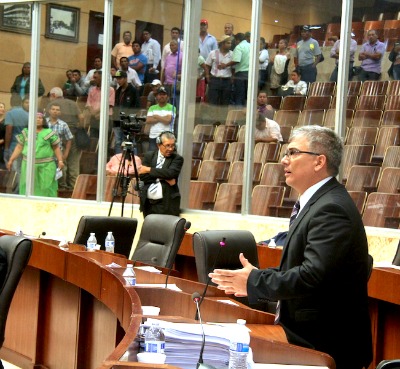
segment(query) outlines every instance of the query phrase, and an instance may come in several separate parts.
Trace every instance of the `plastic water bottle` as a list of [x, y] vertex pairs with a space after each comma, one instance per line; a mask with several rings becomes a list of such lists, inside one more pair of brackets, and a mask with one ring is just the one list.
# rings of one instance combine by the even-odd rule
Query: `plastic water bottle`
[[97, 240], [95, 236], [95, 233], [90, 233], [90, 236], [87, 241], [87, 251], [94, 251], [96, 247], [97, 243]]
[[127, 264], [126, 268], [123, 274], [124, 279], [125, 277], [126, 284], [134, 286], [135, 284], [136, 286], [136, 275], [133, 266], [133, 264]]
[[105, 250], [108, 252], [114, 253], [115, 241], [114, 237], [112, 233], [113, 232], [108, 232], [108, 235], [106, 236], [105, 243]]
[[238, 319], [236, 325], [232, 331], [232, 336], [230, 344], [229, 369], [247, 369], [247, 357], [249, 353], [250, 335], [248, 330], [245, 325], [246, 321], [242, 319]]
[[147, 330], [145, 334], [145, 351], [151, 353], [162, 353], [163, 355], [165, 348], [165, 336], [163, 331], [158, 322], [154, 322]]

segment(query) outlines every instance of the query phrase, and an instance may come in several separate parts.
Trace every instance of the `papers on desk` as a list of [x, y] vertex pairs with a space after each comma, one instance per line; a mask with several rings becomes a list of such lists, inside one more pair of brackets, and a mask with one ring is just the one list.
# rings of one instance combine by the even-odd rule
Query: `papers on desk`
[[391, 262], [387, 262], [383, 261], [384, 262], [378, 262], [374, 263], [374, 267], [385, 268], [390, 268], [400, 270], [400, 266], [393, 265]]
[[[202, 332], [200, 324], [173, 323], [157, 320], [148, 319], [147, 322], [149, 325], [153, 321], [157, 321], [164, 330], [166, 342], [165, 347], [165, 353], [167, 357], [166, 364], [174, 365], [184, 369], [195, 369], [198, 360], [202, 342]], [[204, 324], [204, 329], [206, 337], [206, 342], [203, 357], [204, 363], [211, 365], [217, 368], [227, 368], [229, 359], [229, 343], [230, 329], [219, 325], [214, 325]]]

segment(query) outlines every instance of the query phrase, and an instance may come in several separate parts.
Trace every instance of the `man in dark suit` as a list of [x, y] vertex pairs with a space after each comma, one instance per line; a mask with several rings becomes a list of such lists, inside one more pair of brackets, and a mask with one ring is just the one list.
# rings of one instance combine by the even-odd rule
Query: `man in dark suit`
[[184, 161], [183, 157], [175, 152], [175, 143], [176, 139], [173, 133], [167, 131], [161, 133], [156, 142], [159, 150], [147, 152], [144, 157], [141, 168], [139, 169], [140, 179], [145, 183], [140, 194], [140, 209], [145, 217], [150, 214], [166, 214], [179, 216], [180, 212], [180, 200], [181, 198], [177, 181]]
[[244, 268], [236, 271], [216, 270], [209, 275], [216, 284], [228, 294], [248, 297], [251, 304], [267, 300], [278, 300], [276, 323], [283, 327], [290, 343], [318, 350], [329, 354], [335, 359], [337, 369], [356, 369], [367, 368], [372, 358], [372, 345], [370, 321], [368, 307], [367, 283], [369, 274], [368, 247], [364, 228], [360, 215], [345, 188], [335, 179], [341, 162], [343, 147], [341, 139], [330, 129], [317, 126], [305, 126], [294, 131], [291, 138], [285, 155], [282, 160], [287, 184], [299, 192], [299, 211], [292, 213], [291, 223], [283, 250], [280, 267], [259, 270], [252, 266], [241, 253], [239, 257]]

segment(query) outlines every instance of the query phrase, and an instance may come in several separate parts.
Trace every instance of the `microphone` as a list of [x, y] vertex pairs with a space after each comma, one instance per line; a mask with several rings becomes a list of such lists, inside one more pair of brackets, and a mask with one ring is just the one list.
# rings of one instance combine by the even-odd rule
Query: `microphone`
[[38, 239], [42, 238], [42, 236], [46, 236], [46, 232], [44, 230], [43, 233], [42, 231], [40, 235], [39, 233]]
[[201, 327], [202, 333], [202, 342], [199, 357], [198, 362], [196, 366], [196, 369], [215, 369], [214, 367], [203, 363], [203, 354], [205, 346], [205, 335], [203, 323], [201, 318], [200, 309], [200, 305], [201, 297], [199, 293], [198, 292], [194, 292], [191, 296], [193, 301], [196, 305], [197, 313], [199, 317], [199, 322]]
[[[191, 222], [187, 220], [184, 226], [184, 231], [181, 241], [180, 239], [180, 243], [181, 243], [187, 230], [190, 229], [191, 225]], [[167, 288], [168, 280], [172, 269], [172, 265], [168, 270], [166, 277], [165, 284], [165, 288]]]
[[[211, 270], [214, 270], [215, 268], [221, 252], [221, 249], [226, 246], [226, 242], [225, 244], [226, 239], [224, 236], [219, 243], [220, 248], [219, 246], [218, 252], [214, 260], [214, 262]], [[206, 285], [203, 292], [201, 296], [201, 301], [200, 299], [199, 304], [200, 306], [204, 299], [209, 285], [211, 281], [211, 279], [212, 278], [208, 277]], [[195, 317], [195, 321], [199, 319], [199, 315], [197, 310]]]

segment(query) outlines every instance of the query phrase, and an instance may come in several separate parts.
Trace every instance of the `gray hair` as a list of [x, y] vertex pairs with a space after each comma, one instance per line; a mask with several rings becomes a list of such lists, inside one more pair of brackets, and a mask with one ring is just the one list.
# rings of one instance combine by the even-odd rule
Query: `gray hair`
[[61, 88], [59, 87], [53, 87], [50, 91], [50, 95], [53, 95], [58, 98], [61, 97], [63, 97], [63, 92]]
[[334, 131], [329, 128], [323, 127], [316, 125], [311, 125], [309, 126], [303, 126], [295, 129], [291, 135], [289, 142], [298, 137], [305, 137], [309, 145], [309, 150], [326, 156], [327, 160], [327, 170], [330, 175], [335, 176], [338, 174], [343, 152], [343, 141]]
[[160, 137], [160, 141], [162, 144], [165, 140], [169, 140], [172, 139], [176, 141], [176, 137], [175, 136], [172, 132], [168, 131], [165, 131], [161, 133], [159, 137]]

